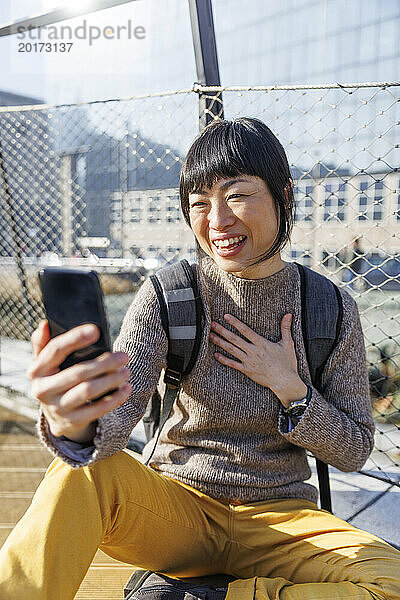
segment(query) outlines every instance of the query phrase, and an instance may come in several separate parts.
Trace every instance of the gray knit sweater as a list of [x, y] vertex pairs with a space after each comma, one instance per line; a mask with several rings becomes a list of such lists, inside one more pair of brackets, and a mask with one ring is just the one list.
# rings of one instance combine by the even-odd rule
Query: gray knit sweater
[[[317, 457], [343, 471], [351, 471], [360, 469], [372, 451], [374, 427], [371, 411], [364, 342], [356, 303], [348, 293], [341, 290], [344, 312], [339, 342], [328, 361], [322, 379], [322, 394], [313, 388], [311, 401], [298, 425], [289, 433], [280, 429], [279, 416], [280, 401], [269, 389], [254, 382], [241, 372], [221, 364], [212, 356], [215, 351], [224, 352], [208, 340], [211, 320], [217, 321], [230, 329], [223, 317], [225, 313], [233, 314], [262, 336], [273, 342], [280, 341], [280, 322], [285, 313], [293, 313], [292, 333], [297, 355], [299, 376], [307, 383], [311, 383], [301, 331], [300, 278], [297, 266], [288, 262], [282, 270], [266, 278], [254, 280], [243, 279], [223, 271], [209, 258], [203, 260], [201, 268], [196, 263], [193, 267], [205, 309], [205, 323], [199, 355], [192, 372], [185, 378], [177, 400], [163, 431], [150, 465], [165, 475], [186, 483], [215, 498], [246, 502], [293, 497], [317, 501], [317, 489], [304, 481], [311, 477], [305, 450], [309, 450]], [[41, 437], [52, 451], [74, 466], [91, 463], [118, 452], [126, 446], [131, 430], [139, 421], [166, 365], [167, 339], [161, 323], [157, 298], [150, 280], [146, 280], [128, 310], [113, 349], [129, 353], [133, 389], [130, 399], [123, 405], [99, 420], [93, 449], [83, 463], [74, 461], [60, 451], [50, 438], [45, 420], [42, 415], [40, 429]]]

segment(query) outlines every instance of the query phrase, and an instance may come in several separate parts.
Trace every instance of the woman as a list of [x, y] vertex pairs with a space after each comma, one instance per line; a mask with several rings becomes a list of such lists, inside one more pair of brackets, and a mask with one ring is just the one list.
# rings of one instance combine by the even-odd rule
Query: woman
[[[113, 557], [136, 566], [179, 577], [227, 573], [239, 579], [229, 586], [227, 599], [400, 598], [400, 554], [384, 542], [317, 508], [317, 490], [305, 481], [310, 477], [305, 450], [347, 472], [362, 467], [373, 447], [373, 430], [363, 338], [356, 304], [346, 292], [342, 292], [344, 312], [339, 341], [323, 372], [323, 395], [311, 386], [300, 324], [300, 283], [297, 265], [283, 261], [280, 252], [289, 239], [293, 221], [293, 189], [287, 160], [281, 144], [260, 120], [243, 118], [213, 123], [194, 141], [183, 166], [180, 189], [183, 213], [196, 238], [200, 259], [194, 270], [205, 309], [205, 325], [198, 360], [184, 384], [148, 468], [123, 451], [131, 431], [142, 416], [166, 362], [167, 340], [160, 319], [157, 299], [150, 280], [145, 281], [125, 317], [113, 353], [59, 372], [58, 367], [69, 353], [97, 339], [94, 326], [83, 326], [49, 341], [48, 324], [43, 321], [32, 337], [35, 359], [30, 375], [34, 392], [42, 406], [40, 436], [59, 458], [52, 463], [26, 514], [10, 536], [2, 551], [0, 597], [6, 599], [73, 598], [98, 547]], [[279, 420], [280, 409], [307, 397], [303, 415], [286, 427]], [[87, 402], [118, 387], [118, 391], [93, 404]]]

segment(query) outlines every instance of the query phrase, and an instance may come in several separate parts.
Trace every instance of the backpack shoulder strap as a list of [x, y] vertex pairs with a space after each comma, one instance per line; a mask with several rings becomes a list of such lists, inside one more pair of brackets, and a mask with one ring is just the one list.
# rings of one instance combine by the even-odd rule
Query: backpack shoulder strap
[[158, 298], [162, 323], [168, 339], [167, 365], [164, 376], [165, 392], [162, 402], [158, 393], [153, 396], [146, 414], [149, 429], [153, 433], [158, 424], [158, 430], [153, 442], [152, 450], [146, 462], [148, 464], [153, 454], [163, 427], [169, 416], [180, 387], [182, 377], [190, 373], [195, 363], [199, 350], [201, 341], [203, 309], [196, 281], [190, 266], [186, 259], [166, 266], [150, 277]]
[[150, 277], [156, 292], [160, 306], [161, 320], [169, 341], [165, 382], [174, 385], [181, 384], [177, 377], [189, 374], [193, 367], [198, 353], [201, 341], [202, 313], [202, 303], [192, 269], [185, 259], [162, 268]]
[[343, 319], [343, 306], [341, 294], [336, 285], [324, 276], [302, 265], [296, 263], [300, 272], [301, 286], [302, 329], [308, 363], [313, 384], [320, 391], [322, 374], [331, 353], [337, 344]]
[[[321, 390], [322, 384], [322, 374], [329, 357], [338, 342], [343, 316], [343, 305], [341, 295], [336, 285], [327, 278], [304, 266], [296, 263], [299, 270], [301, 285], [301, 308], [302, 330], [308, 364], [310, 369], [311, 379], [316, 389]], [[321, 508], [332, 512], [331, 495], [330, 491], [328, 465], [316, 457], [316, 463], [319, 485]]]

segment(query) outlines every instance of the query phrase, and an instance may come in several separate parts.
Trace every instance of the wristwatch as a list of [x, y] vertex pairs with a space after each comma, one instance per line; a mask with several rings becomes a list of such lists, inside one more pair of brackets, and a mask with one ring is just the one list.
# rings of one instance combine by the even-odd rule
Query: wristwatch
[[291, 417], [299, 418], [303, 415], [311, 400], [312, 391], [312, 387], [306, 383], [307, 387], [307, 394], [304, 398], [297, 400], [291, 401], [288, 407], [284, 408], [285, 413]]

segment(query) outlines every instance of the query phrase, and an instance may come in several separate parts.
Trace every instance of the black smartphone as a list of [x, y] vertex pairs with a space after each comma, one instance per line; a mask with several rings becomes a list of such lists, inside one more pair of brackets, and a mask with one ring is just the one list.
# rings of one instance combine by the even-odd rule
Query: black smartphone
[[108, 324], [104, 307], [103, 293], [97, 273], [89, 269], [72, 269], [53, 267], [49, 267], [39, 271], [39, 279], [45, 311], [49, 326], [51, 339], [77, 326], [88, 323], [93, 323], [99, 327], [101, 333], [99, 339], [94, 343], [82, 349], [75, 351], [66, 358], [60, 366], [61, 370], [80, 362], [90, 360], [106, 352], [111, 350], [111, 345]]

